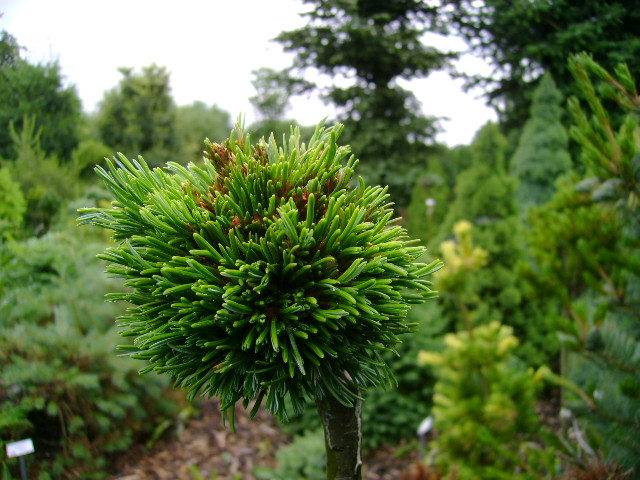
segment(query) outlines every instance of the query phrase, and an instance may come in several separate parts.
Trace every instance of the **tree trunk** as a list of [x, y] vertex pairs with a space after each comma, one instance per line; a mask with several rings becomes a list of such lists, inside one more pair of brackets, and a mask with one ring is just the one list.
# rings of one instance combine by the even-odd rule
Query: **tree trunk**
[[361, 480], [362, 461], [361, 456], [361, 411], [362, 405], [361, 400], [355, 400], [353, 407], [346, 407], [333, 398], [333, 397], [318, 400], [317, 405], [324, 429], [326, 452], [327, 480]]

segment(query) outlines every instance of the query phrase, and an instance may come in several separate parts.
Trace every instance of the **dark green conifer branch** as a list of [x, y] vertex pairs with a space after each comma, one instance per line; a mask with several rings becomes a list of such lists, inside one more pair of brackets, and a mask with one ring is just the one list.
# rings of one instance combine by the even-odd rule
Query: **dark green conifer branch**
[[318, 401], [329, 398], [352, 408], [360, 398], [360, 392], [372, 387], [394, 385], [392, 373], [379, 354], [383, 350], [393, 350], [399, 336], [415, 327], [404, 320], [409, 307], [434, 296], [428, 277], [442, 265], [416, 262], [425, 250], [408, 240], [405, 229], [395, 224], [385, 188], [352, 181], [357, 161], [347, 147], [337, 145], [343, 126], [337, 125], [331, 128], [319, 127], [306, 146], [294, 130], [287, 142], [279, 146], [273, 137], [254, 145], [239, 126], [223, 144], [207, 143], [203, 165], [168, 163], [165, 169], [150, 169], [141, 157], [132, 161], [120, 155], [96, 171], [115, 198], [112, 208], [81, 209], [80, 223], [111, 229], [118, 243], [99, 256], [110, 264], [106, 272], [126, 279], [127, 292], [110, 295], [110, 299], [129, 301], [133, 306], [119, 320], [123, 335], [136, 337], [132, 346], [119, 347], [134, 358], [147, 362], [141, 372], [167, 373], [193, 397], [198, 393], [221, 398], [222, 409], [232, 414], [239, 399], [255, 413], [263, 402], [269, 412], [286, 419], [285, 397], [289, 396], [294, 410], [301, 410], [305, 396]]

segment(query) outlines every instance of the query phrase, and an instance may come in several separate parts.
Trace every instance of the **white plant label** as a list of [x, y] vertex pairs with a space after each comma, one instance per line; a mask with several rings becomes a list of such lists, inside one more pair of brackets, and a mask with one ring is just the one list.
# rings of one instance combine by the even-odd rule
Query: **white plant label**
[[6, 444], [6, 453], [8, 458], [16, 457], [25, 455], [33, 453], [35, 451], [32, 439], [26, 439], [16, 442]]

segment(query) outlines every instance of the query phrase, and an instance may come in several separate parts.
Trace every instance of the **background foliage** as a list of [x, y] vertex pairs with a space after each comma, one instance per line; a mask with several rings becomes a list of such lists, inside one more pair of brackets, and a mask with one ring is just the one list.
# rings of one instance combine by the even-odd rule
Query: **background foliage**
[[640, 41], [635, 27], [640, 19], [640, 13], [634, 0], [618, 0], [606, 2], [591, 0], [578, 3], [569, 1], [485, 0], [478, 2], [471, 0], [445, 0], [444, 14], [453, 30], [462, 34], [473, 52], [489, 61], [493, 67], [491, 75], [468, 77], [468, 85], [481, 85], [490, 103], [496, 107], [507, 136], [513, 140], [526, 120], [534, 89], [545, 72], [552, 75], [564, 98], [579, 92], [566, 62], [570, 55], [585, 51], [590, 52], [603, 67], [611, 71], [621, 62], [626, 62], [633, 73], [640, 71], [639, 57]]
[[[308, 24], [304, 28], [280, 33], [276, 40], [288, 51], [296, 54], [292, 67], [281, 73], [281, 84], [292, 78], [298, 80], [298, 89], [290, 89], [292, 93], [320, 87], [304, 81], [304, 70], [313, 69], [332, 78], [332, 85], [321, 93], [339, 109], [338, 120], [345, 124], [345, 142], [353, 147], [362, 159], [361, 173], [369, 183], [389, 185], [391, 197], [398, 207], [405, 207], [408, 203], [414, 176], [425, 167], [425, 157], [433, 143], [436, 127], [435, 119], [424, 116], [413, 93], [402, 87], [400, 80], [425, 77], [431, 72], [443, 68], [454, 55], [424, 44], [420, 40], [423, 33], [443, 31], [436, 9], [421, 2], [349, 2], [318, 0], [305, 0], [311, 8], [307, 14]], [[346, 86], [338, 79], [349, 79]]]
[[120, 72], [123, 76], [118, 86], [105, 94], [96, 122], [101, 141], [113, 150], [131, 156], [143, 155], [154, 166], [161, 165], [177, 156], [179, 144], [176, 129], [176, 106], [170, 93], [169, 74], [164, 67], [160, 67], [154, 64], [143, 68], [141, 73], [136, 73], [130, 68], [121, 68]]
[[[4, 241], [0, 246], [0, 313], [2, 334], [0, 341], [0, 432], [3, 444], [26, 437], [33, 438], [36, 454], [27, 458], [31, 474], [41, 478], [106, 478], [109, 455], [124, 450], [149, 435], [160, 420], [176, 413], [175, 402], [163, 391], [166, 386], [159, 378], [142, 378], [130, 364], [115, 354], [114, 347], [117, 335], [112, 318], [121, 308], [103, 302], [102, 298], [109, 289], [120, 288], [119, 282], [104, 277], [101, 265], [94, 259], [102, 243], [70, 231], [49, 234], [23, 242]], [[7, 463], [17, 473], [16, 458]]]
[[[555, 381], [562, 394], [549, 386], [540, 392], [543, 405], [561, 404], [573, 414], [557, 431], [562, 441], [551, 442], [562, 461], [561, 478], [638, 477], [638, 331], [638, 93], [633, 79], [638, 77], [638, 9], [628, 2], [505, 2], [501, 0], [424, 2], [346, 2], [310, 0], [306, 27], [280, 35], [280, 43], [295, 55], [294, 66], [285, 72], [264, 71], [256, 75], [256, 102], [261, 119], [249, 128], [255, 139], [275, 131], [278, 141], [296, 121], [285, 116], [288, 97], [319, 87], [308, 80], [313, 69], [331, 80], [321, 94], [336, 105], [365, 172], [371, 180], [389, 182], [410, 235], [428, 247], [425, 262], [463, 247], [453, 228], [462, 219], [471, 223], [470, 241], [488, 253], [485, 267], [439, 279], [439, 303], [413, 309], [409, 320], [420, 324], [420, 334], [403, 336], [399, 357], [383, 357], [400, 383], [397, 389], [368, 392], [365, 404], [365, 441], [368, 448], [413, 438], [417, 423], [432, 411], [437, 371], [413, 361], [421, 350], [447, 355], [443, 338], [465, 325], [458, 296], [478, 326], [500, 319], [518, 339], [517, 360], [510, 357], [504, 371], [515, 368], [514, 379], [525, 374], [527, 365], [547, 365], [545, 378]], [[111, 244], [100, 233], [78, 232], [73, 221], [77, 207], [108, 206], [112, 195], [98, 185], [92, 168], [121, 149], [133, 157], [142, 153], [158, 165], [167, 160], [200, 162], [205, 136], [214, 141], [228, 136], [230, 113], [202, 103], [177, 107], [171, 97], [169, 72], [156, 65], [128, 71], [93, 113], [82, 113], [75, 88], [66, 84], [56, 63], [35, 65], [25, 60], [17, 40], [4, 31], [0, 37], [0, 355], [0, 437], [2, 442], [33, 435], [38, 453], [29, 467], [52, 476], [100, 475], [109, 455], [145, 437], [157, 422], [174, 411], [156, 378], [141, 378], [115, 355], [114, 316], [122, 310], [101, 300], [102, 293], [119, 285], [104, 277], [98, 264], [88, 259]], [[405, 83], [446, 67], [455, 56], [431, 47], [425, 32], [446, 32], [461, 32], [473, 51], [497, 68], [489, 77], [468, 78], [499, 111], [500, 124], [483, 127], [471, 144], [452, 147], [434, 144], [435, 120], [429, 116], [429, 105], [419, 106]], [[312, 426], [304, 417], [284, 427], [304, 434]], [[486, 444], [495, 454], [503, 440], [494, 438]], [[576, 57], [568, 64], [569, 56], [584, 49], [593, 57]], [[314, 128], [301, 126], [305, 142]], [[574, 439], [581, 431], [588, 448]], [[564, 98], [579, 95], [567, 107]], [[435, 198], [430, 210], [424, 201]]]
[[13, 142], [10, 133], [10, 124], [17, 130], [22, 130], [25, 118], [35, 118], [35, 128], [41, 131], [41, 146], [47, 156], [57, 155], [62, 161], [68, 161], [79, 140], [79, 126], [81, 122], [81, 104], [75, 86], [68, 86], [64, 84], [59, 64], [54, 62], [46, 64], [32, 64], [21, 58], [19, 45], [14, 37], [6, 31], [1, 32], [0, 43], [0, 106], [0, 159], [11, 159]]

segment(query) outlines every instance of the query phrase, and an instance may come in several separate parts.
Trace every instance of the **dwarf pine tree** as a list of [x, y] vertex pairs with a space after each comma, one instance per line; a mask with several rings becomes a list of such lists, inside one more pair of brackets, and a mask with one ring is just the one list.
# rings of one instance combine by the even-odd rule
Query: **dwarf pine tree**
[[255, 414], [263, 403], [268, 411], [286, 420], [288, 405], [300, 412], [307, 397], [316, 401], [325, 431], [328, 478], [360, 479], [360, 416], [362, 391], [372, 387], [394, 385], [392, 374], [379, 352], [394, 349], [400, 335], [414, 328], [404, 320], [410, 306], [434, 296], [428, 277], [442, 265], [437, 260], [429, 265], [415, 262], [425, 249], [410, 242], [403, 227], [395, 225], [385, 187], [365, 185], [362, 179], [351, 185], [357, 161], [348, 148], [337, 144], [342, 125], [317, 129], [307, 145], [293, 131], [287, 144], [278, 145], [274, 138], [252, 145], [241, 126], [222, 144], [207, 142], [203, 165], [168, 163], [165, 169], [150, 169], [142, 158], [132, 161], [121, 155], [97, 172], [116, 199], [112, 208], [83, 209], [80, 223], [111, 229], [118, 244], [100, 256], [110, 263], [107, 272], [124, 278], [131, 292], [112, 295], [111, 300], [126, 300], [134, 306], [118, 320], [124, 335], [135, 337], [133, 346], [121, 347], [133, 357], [147, 363], [141, 372], [167, 373], [193, 397], [199, 393], [219, 397], [233, 427], [234, 405], [240, 401]]

